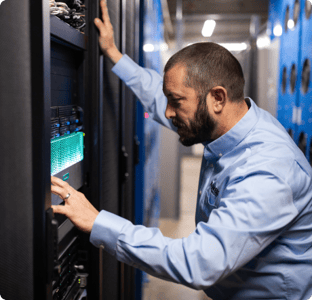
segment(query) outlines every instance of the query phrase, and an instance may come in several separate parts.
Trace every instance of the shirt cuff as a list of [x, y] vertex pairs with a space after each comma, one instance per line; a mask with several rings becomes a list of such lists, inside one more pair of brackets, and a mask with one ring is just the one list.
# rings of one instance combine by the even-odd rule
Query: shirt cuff
[[129, 221], [121, 217], [109, 212], [102, 210], [97, 217], [93, 225], [92, 230], [90, 236], [90, 241], [94, 246], [105, 249], [108, 253], [115, 256], [118, 236], [119, 236], [122, 229]]
[[133, 75], [140, 66], [135, 63], [128, 55], [124, 54], [122, 57], [115, 65], [112, 69], [112, 70], [122, 81], [126, 82], [129, 80], [133, 77]]

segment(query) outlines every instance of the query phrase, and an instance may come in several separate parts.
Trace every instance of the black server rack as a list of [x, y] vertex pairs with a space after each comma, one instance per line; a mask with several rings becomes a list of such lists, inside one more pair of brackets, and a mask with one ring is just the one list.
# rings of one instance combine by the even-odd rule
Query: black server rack
[[[134, 169], [134, 104], [127, 104], [133, 97], [121, 84], [119, 79], [111, 72], [111, 63], [101, 55], [98, 43], [98, 34], [92, 20], [100, 15], [99, 1], [84, 0], [86, 24], [83, 34], [57, 17], [50, 15], [49, 1], [8, 0], [0, 5], [0, 38], [5, 43], [0, 43], [0, 122], [2, 129], [0, 136], [0, 150], [1, 168], [0, 172], [1, 204], [0, 217], [1, 221], [0, 236], [0, 295], [5, 299], [93, 299], [130, 299], [134, 298], [133, 271], [121, 265], [113, 258], [89, 244], [89, 236], [78, 231], [65, 216], [53, 215], [50, 205], [63, 202], [51, 193], [51, 174], [64, 180], [83, 193], [98, 210], [104, 209], [123, 216], [133, 221], [134, 191], [133, 177]], [[131, 28], [138, 17], [134, 13], [138, 4], [135, 0], [124, 2], [108, 0], [109, 13], [114, 28], [117, 47], [127, 44], [134, 34]], [[72, 145], [80, 152], [69, 163], [58, 157], [58, 148], [66, 149]], [[131, 13], [126, 36], [121, 32], [125, 15]], [[130, 44], [123, 50], [133, 52], [135, 44]]]
[[[122, 101], [121, 105], [122, 109], [120, 112], [121, 142], [121, 146], [120, 153], [123, 164], [120, 171], [121, 191], [121, 197], [122, 201], [121, 206], [120, 215], [130, 220], [135, 224], [135, 208], [132, 200], [135, 196], [133, 187], [135, 183], [135, 177], [130, 175], [134, 173], [135, 164], [138, 160], [139, 151], [135, 134], [136, 128], [135, 123], [131, 121], [135, 118], [135, 107], [136, 103], [134, 95], [126, 86], [123, 82], [121, 85], [121, 97]], [[138, 46], [138, 34], [135, 34], [136, 10], [137, 12], [138, 1], [131, 1], [121, 0], [121, 23], [120, 48], [122, 52], [127, 54], [131, 59], [136, 60], [135, 51]], [[125, 300], [135, 300], [135, 269], [125, 264], [121, 263], [121, 279], [122, 291], [120, 299]]]
[[[120, 82], [117, 76], [112, 73], [111, 69], [114, 65], [106, 58], [104, 58], [103, 71], [103, 79], [105, 83], [103, 93], [104, 100], [101, 109], [101, 120], [98, 121], [102, 124], [100, 134], [102, 137], [101, 152], [102, 154], [100, 164], [102, 167], [98, 175], [101, 179], [102, 185], [99, 191], [100, 197], [105, 200], [100, 203], [100, 209], [105, 209], [118, 215], [120, 208], [120, 201], [110, 201], [110, 199], [120, 199], [119, 182], [119, 173], [120, 163], [119, 159], [120, 139], [119, 135], [120, 131]], [[100, 289], [101, 299], [119, 299], [120, 295], [120, 284], [116, 284], [120, 279], [120, 264], [116, 261], [111, 259], [110, 255], [105, 252], [100, 250], [100, 267], [101, 271], [100, 282]], [[118, 48], [120, 47], [120, 2], [108, 0], [107, 3], [110, 19], [114, 28], [115, 37], [115, 42]], [[108, 174], [105, 169], [112, 170]], [[98, 176], [94, 174], [94, 181]]]

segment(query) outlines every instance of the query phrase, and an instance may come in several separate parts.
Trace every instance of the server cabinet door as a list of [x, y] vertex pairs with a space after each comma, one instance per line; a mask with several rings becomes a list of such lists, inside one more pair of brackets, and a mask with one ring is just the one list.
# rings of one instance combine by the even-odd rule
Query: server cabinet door
[[3, 299], [33, 299], [38, 300], [46, 298], [46, 281], [45, 216], [44, 211], [50, 204], [50, 177], [48, 172], [50, 159], [48, 122], [50, 94], [49, 49], [49, 5], [47, 1], [12, 0], [3, 2], [0, 7], [0, 37], [1, 41], [0, 46], [0, 124], [2, 129], [0, 135], [0, 154], [1, 168], [0, 175], [1, 201], [0, 218], [1, 222], [0, 235], [1, 244], [0, 251], [0, 294]]
[[298, 127], [298, 143], [300, 148], [306, 156], [312, 166], [312, 94], [312, 78], [311, 74], [312, 54], [312, 12], [311, 14], [312, 6], [311, 0], [301, 0], [301, 13], [302, 31], [300, 43], [300, 56], [298, 80], [299, 107], [298, 120], [297, 119]]
[[300, 29], [301, 25], [299, 11], [300, 13], [300, 4], [299, 0], [284, 0], [282, 7], [283, 13], [283, 34], [281, 38], [280, 72], [279, 93], [277, 113], [277, 118], [293, 138], [297, 141], [298, 139], [296, 126], [298, 99], [298, 88], [299, 84], [298, 80], [299, 50]]
[[[92, 180], [98, 180], [99, 186], [99, 208], [103, 209], [119, 215], [120, 207], [119, 203], [120, 199], [119, 158], [120, 148], [120, 79], [111, 71], [113, 64], [105, 56], [103, 59], [103, 98], [100, 109], [101, 117], [93, 122], [99, 122], [99, 129], [101, 130], [99, 137], [101, 141], [99, 169], [99, 177]], [[120, 296], [120, 263], [114, 258], [103, 250], [99, 250], [101, 259], [99, 267], [101, 272], [100, 281], [100, 300], [108, 299], [117, 300]], [[119, 1], [107, 0], [107, 5], [110, 19], [114, 29], [116, 46], [120, 49], [120, 5]]]

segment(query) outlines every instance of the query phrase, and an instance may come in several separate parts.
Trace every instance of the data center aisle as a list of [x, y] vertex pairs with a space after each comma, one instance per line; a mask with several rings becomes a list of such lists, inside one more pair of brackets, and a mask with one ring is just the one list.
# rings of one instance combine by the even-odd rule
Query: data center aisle
[[[181, 162], [181, 194], [180, 219], [176, 221], [171, 219], [160, 219], [159, 226], [163, 234], [168, 237], [177, 238], [187, 237], [195, 228], [195, 217], [196, 199], [200, 168], [201, 164], [201, 157], [191, 157], [185, 156]], [[143, 296], [143, 300], [207, 300], [211, 299], [206, 296], [203, 291], [197, 291], [178, 284], [161, 280], [148, 275], [149, 282], [144, 284]]]

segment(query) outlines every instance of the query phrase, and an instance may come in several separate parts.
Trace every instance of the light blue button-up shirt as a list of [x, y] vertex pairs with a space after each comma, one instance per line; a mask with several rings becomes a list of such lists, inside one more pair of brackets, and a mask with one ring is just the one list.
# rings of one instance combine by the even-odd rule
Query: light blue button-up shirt
[[[308, 300], [312, 295], [312, 170], [307, 160], [280, 123], [267, 112], [261, 109], [250, 99], [246, 98], [249, 109], [245, 116], [228, 132], [216, 140], [205, 144], [199, 183], [196, 217], [197, 229], [186, 238], [174, 239], [164, 237], [159, 229], [136, 226], [127, 220], [106, 211], [101, 211], [95, 222], [89, 240], [97, 247], [102, 246], [119, 260], [160, 278], [183, 284], [196, 289], [203, 289], [213, 300], [230, 299], [273, 299]], [[151, 116], [161, 124], [176, 131], [171, 122], [165, 118], [167, 100], [162, 91], [162, 77], [152, 70], [141, 68], [125, 55], [112, 69], [135, 93]]]

